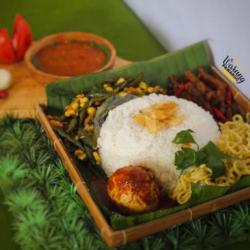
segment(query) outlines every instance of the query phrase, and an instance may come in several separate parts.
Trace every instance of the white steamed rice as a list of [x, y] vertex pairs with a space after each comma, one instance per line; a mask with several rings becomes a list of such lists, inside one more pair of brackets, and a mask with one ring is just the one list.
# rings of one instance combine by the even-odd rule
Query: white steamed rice
[[[174, 164], [175, 152], [180, 150], [180, 146], [173, 144], [172, 141], [178, 132], [183, 130], [190, 129], [194, 131], [193, 135], [197, 143], [201, 146], [207, 144], [210, 140], [215, 141], [220, 133], [217, 125], [210, 113], [206, 111], [193, 102], [171, 96], [151, 94], [151, 95], [134, 99], [123, 104], [110, 111], [106, 120], [102, 126], [98, 140], [98, 145], [103, 167], [105, 172], [109, 176], [119, 168], [130, 165], [138, 165], [147, 167], [153, 170], [160, 183], [166, 191], [170, 190], [176, 183], [179, 173]], [[164, 101], [174, 101], [179, 104], [179, 108], [178, 112], [185, 115], [184, 122], [179, 125], [174, 126], [161, 130], [155, 134], [148, 133], [148, 130], [137, 124], [132, 117], [142, 109]]]

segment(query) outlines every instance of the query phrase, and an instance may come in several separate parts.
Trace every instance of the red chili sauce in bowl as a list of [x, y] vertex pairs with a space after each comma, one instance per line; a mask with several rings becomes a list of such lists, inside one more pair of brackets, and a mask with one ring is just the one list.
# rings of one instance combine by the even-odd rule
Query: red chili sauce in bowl
[[104, 49], [100, 46], [94, 42], [78, 41], [65, 41], [61, 42], [56, 42], [46, 46], [42, 48], [33, 56], [32, 61], [35, 67], [44, 72], [55, 75], [64, 76], [73, 76], [95, 72], [102, 68], [106, 63], [108, 58], [106, 53]]

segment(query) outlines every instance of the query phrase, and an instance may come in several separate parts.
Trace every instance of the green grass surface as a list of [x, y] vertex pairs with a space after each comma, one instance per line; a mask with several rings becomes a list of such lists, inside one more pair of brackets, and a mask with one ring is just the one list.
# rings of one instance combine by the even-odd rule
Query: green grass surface
[[0, 24], [12, 31], [13, 18], [17, 12], [24, 16], [30, 22], [33, 32], [34, 39], [38, 39], [46, 35], [58, 32], [73, 31], [81, 31], [94, 33], [102, 36], [108, 39], [115, 45], [119, 56], [131, 60], [144, 60], [164, 53], [163, 49], [126, 5], [119, 0], [73, 0], [69, 1], [65, 0], [24, 0], [20, 1], [16, 0], [0, 0]]
[[3, 203], [3, 195], [0, 189], [0, 249], [3, 250], [10, 250], [19, 249], [19, 248], [12, 239], [13, 234], [12, 227], [12, 217], [10, 213], [7, 209], [7, 205], [6, 207]]

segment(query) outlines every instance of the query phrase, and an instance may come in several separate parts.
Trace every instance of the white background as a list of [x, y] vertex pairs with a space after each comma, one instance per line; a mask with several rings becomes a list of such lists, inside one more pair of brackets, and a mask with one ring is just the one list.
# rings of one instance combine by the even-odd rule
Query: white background
[[220, 67], [224, 59], [228, 55], [234, 58], [238, 66], [246, 81], [237, 86], [250, 98], [250, 0], [124, 0], [144, 23], [167, 50], [170, 51], [178, 49], [199, 41], [208, 39], [217, 66]]

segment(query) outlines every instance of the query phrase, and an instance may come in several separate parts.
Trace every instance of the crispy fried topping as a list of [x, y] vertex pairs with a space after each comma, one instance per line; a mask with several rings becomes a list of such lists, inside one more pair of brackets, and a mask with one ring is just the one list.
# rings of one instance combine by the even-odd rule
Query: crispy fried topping
[[184, 115], [177, 115], [178, 108], [179, 108], [177, 103], [173, 101], [169, 101], [167, 102], [162, 102], [158, 104], [152, 105], [151, 107], [140, 110], [140, 112], [133, 117], [134, 121], [145, 128], [151, 133], [156, 133], [160, 130], [164, 128], [167, 128], [172, 126], [177, 125], [182, 123], [184, 119]]

